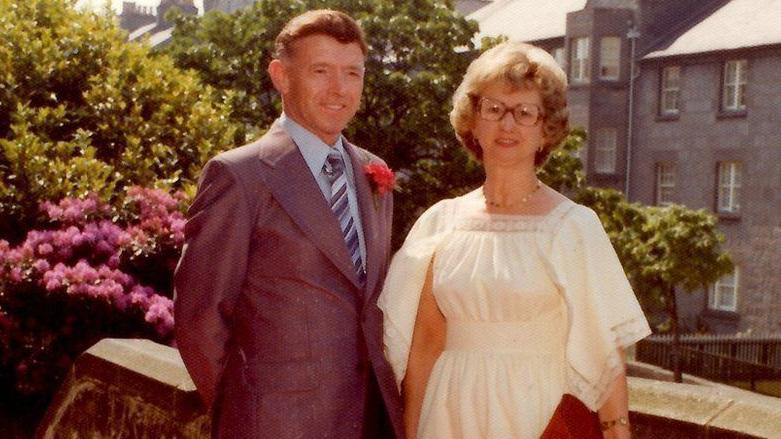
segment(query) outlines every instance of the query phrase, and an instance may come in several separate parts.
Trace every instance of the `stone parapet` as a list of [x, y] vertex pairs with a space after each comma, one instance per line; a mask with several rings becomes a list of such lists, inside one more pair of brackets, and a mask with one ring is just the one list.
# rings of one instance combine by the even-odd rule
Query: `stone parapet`
[[[176, 349], [146, 340], [103, 339], [78, 358], [38, 429], [37, 437], [44, 438], [88, 437], [95, 438], [209, 438], [210, 423], [200, 399]], [[766, 396], [688, 376], [683, 384], [670, 383], [671, 373], [657, 367], [631, 361], [628, 365], [631, 418], [635, 439], [654, 438], [781, 438], [781, 399]]]
[[79, 437], [102, 438], [209, 438], [210, 423], [196, 390], [176, 349], [147, 340], [135, 339], [104, 339], [93, 346], [77, 359], [64, 383], [55, 397], [39, 427], [36, 436], [40, 438], [68, 438]]

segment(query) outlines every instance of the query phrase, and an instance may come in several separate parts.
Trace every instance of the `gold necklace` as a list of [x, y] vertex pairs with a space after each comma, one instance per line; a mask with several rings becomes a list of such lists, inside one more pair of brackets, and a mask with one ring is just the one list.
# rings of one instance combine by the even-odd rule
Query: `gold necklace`
[[521, 198], [521, 199], [511, 203], [500, 203], [489, 199], [485, 192], [485, 187], [483, 186], [482, 190], [486, 205], [496, 208], [510, 208], [519, 206], [525, 204], [541, 187], [541, 182], [538, 180], [536, 180], [535, 187], [527, 194]]

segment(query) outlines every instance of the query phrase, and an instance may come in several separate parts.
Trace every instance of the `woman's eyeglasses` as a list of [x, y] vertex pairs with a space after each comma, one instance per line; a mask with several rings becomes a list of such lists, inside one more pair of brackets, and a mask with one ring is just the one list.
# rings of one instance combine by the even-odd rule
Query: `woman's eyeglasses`
[[542, 118], [542, 112], [536, 104], [526, 103], [521, 103], [513, 107], [509, 108], [501, 102], [485, 97], [481, 97], [478, 103], [479, 114], [482, 119], [489, 121], [500, 121], [508, 112], [512, 113], [515, 122], [523, 126], [536, 126]]

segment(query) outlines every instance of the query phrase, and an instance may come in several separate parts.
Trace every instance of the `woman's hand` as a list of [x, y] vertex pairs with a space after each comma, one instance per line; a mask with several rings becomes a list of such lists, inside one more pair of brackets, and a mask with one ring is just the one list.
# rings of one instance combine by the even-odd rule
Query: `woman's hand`
[[600, 421], [603, 425], [607, 423], [607, 427], [603, 432], [603, 439], [626, 439], [631, 438], [630, 424], [628, 424], [628, 398], [627, 381], [625, 373], [625, 353], [620, 349], [622, 370], [611, 385], [611, 390], [609, 395], [605, 402], [598, 411]]

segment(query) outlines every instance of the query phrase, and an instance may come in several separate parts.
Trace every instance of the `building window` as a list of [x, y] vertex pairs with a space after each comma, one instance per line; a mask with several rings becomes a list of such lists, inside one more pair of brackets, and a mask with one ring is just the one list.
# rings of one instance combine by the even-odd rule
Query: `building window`
[[571, 47], [570, 72], [572, 82], [588, 82], [590, 78], [590, 45], [588, 36], [583, 38], [577, 38], [572, 40]]
[[617, 132], [615, 128], [601, 128], [596, 131], [595, 142], [595, 171], [598, 173], [613, 174], [616, 170], [616, 150]]
[[718, 181], [717, 208], [718, 212], [725, 213], [736, 213], [740, 211], [740, 192], [742, 176], [742, 167], [740, 162], [734, 161], [719, 162], [718, 169]]
[[659, 206], [666, 206], [673, 203], [673, 197], [675, 189], [675, 173], [676, 169], [673, 163], [660, 162], [656, 164], [656, 183], [655, 204]]
[[661, 103], [660, 108], [662, 115], [677, 115], [679, 111], [680, 81], [680, 66], [669, 66], [664, 68], [663, 68], [661, 77], [660, 100]]
[[621, 41], [620, 37], [611, 36], [601, 38], [600, 43], [600, 66], [599, 71], [600, 79], [609, 80], [616, 80], [619, 78]]
[[726, 275], [719, 279], [712, 287], [709, 293], [708, 306], [710, 309], [735, 312], [737, 308], [739, 273], [737, 265], [733, 272]]
[[557, 47], [552, 50], [551, 53], [552, 56], [559, 66], [563, 69], [565, 68], [565, 64], [566, 60], [565, 55], [565, 51], [563, 47]]
[[745, 93], [747, 78], [747, 60], [730, 60], [725, 63], [724, 70], [723, 96], [722, 98], [723, 110], [728, 111], [738, 111], [745, 110]]

